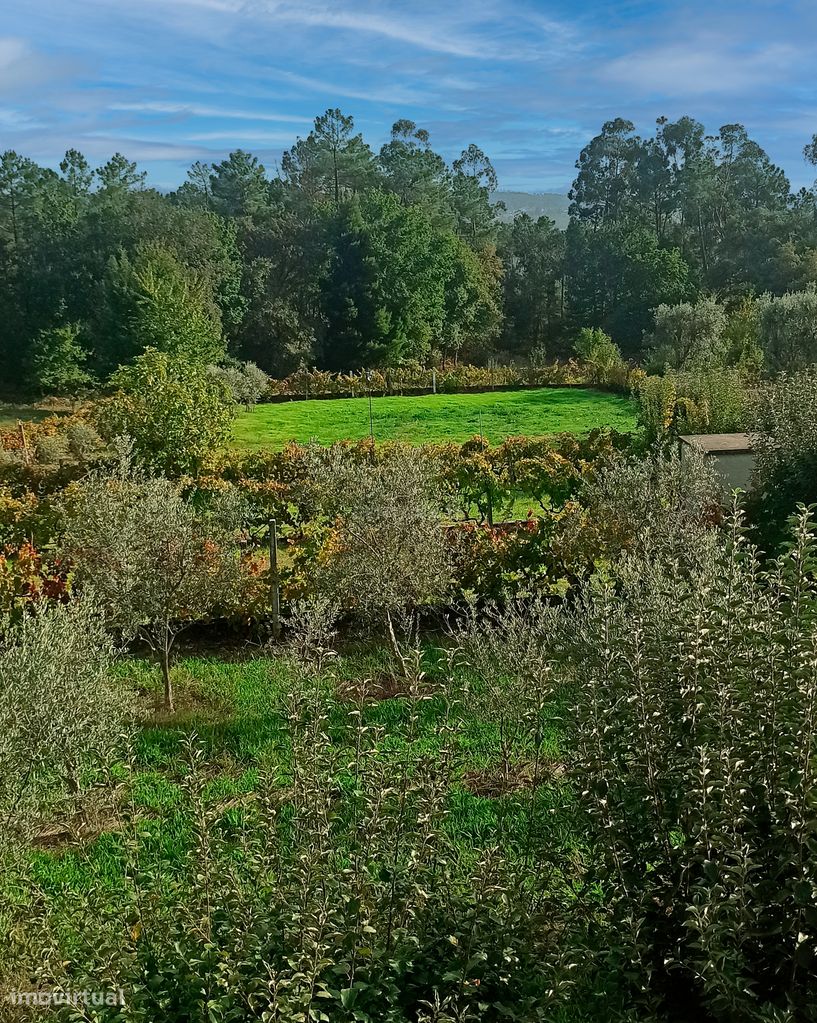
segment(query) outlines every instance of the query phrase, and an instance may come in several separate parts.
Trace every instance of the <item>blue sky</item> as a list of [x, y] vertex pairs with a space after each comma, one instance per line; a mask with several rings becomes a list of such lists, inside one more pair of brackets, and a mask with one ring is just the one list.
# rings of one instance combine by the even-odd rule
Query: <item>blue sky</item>
[[569, 3], [564, 0], [423, 0], [419, 2], [336, 0], [0, 0], [0, 149], [11, 148], [55, 166], [65, 149], [75, 145], [97, 164], [118, 149], [150, 171], [150, 183], [167, 188], [183, 180], [186, 167], [195, 160], [213, 160], [240, 146], [254, 151], [271, 170], [298, 134], [305, 136], [315, 115], [335, 104], [351, 115], [375, 149], [398, 117], [408, 117], [430, 130], [433, 145], [449, 159], [473, 140], [494, 160], [502, 188], [566, 191], [580, 147], [612, 116], [626, 116], [648, 132], [657, 116], [694, 115], [711, 130], [739, 120], [785, 169], [796, 187], [815, 178], [802, 159], [802, 147], [817, 130], [817, 3], [813, 0], [672, 3], [667, 0]]

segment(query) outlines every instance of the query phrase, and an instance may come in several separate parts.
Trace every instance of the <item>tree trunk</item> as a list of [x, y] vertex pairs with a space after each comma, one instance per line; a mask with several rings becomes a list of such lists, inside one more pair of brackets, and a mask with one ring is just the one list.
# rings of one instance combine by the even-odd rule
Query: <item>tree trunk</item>
[[169, 636], [166, 634], [164, 638], [164, 643], [160, 651], [160, 662], [164, 686], [164, 704], [165, 710], [172, 712], [174, 708], [172, 685], [170, 671], [170, 643]]
[[403, 678], [408, 678], [408, 672], [407, 665], [396, 636], [390, 611], [387, 610], [385, 615], [386, 619], [388, 641], [393, 656], [400, 669], [400, 673]]

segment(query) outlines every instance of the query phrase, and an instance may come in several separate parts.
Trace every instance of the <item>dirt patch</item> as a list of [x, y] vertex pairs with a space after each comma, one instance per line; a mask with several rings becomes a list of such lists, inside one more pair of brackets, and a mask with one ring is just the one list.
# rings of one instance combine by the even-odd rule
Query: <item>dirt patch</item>
[[564, 766], [556, 762], [541, 762], [537, 764], [532, 760], [506, 765], [498, 765], [490, 768], [476, 769], [465, 772], [463, 782], [467, 790], [473, 794], [488, 798], [493, 798], [524, 791], [529, 791], [541, 784], [557, 780], [564, 775]]
[[57, 851], [90, 843], [104, 833], [120, 830], [122, 821], [117, 810], [117, 803], [120, 793], [120, 787], [113, 790], [94, 790], [85, 796], [82, 808], [62, 818], [51, 821], [43, 821], [36, 830], [31, 840], [32, 847], [43, 850]]
[[409, 685], [406, 679], [388, 671], [384, 671], [370, 678], [342, 679], [337, 680], [337, 692], [341, 699], [353, 703], [379, 702], [390, 699], [409, 695]]

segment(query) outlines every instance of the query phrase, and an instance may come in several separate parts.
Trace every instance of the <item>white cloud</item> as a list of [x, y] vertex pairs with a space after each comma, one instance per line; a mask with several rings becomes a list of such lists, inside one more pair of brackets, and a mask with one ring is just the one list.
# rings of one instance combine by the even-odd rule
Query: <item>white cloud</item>
[[687, 43], [662, 46], [649, 50], [629, 53], [606, 64], [602, 72], [603, 77], [621, 84], [647, 93], [677, 96], [746, 91], [763, 86], [767, 82], [781, 83], [799, 58], [797, 51], [789, 45], [773, 44], [758, 52], [740, 52], [726, 48], [713, 48], [710, 42], [692, 39]]
[[44, 55], [33, 50], [25, 39], [11, 36], [0, 36], [0, 95], [21, 94], [41, 85], [55, 86], [58, 81], [63, 80], [76, 70], [76, 63], [62, 58], [48, 58]]
[[344, 9], [335, 4], [291, 3], [284, 0], [270, 0], [261, 6], [275, 21], [286, 21], [309, 27], [342, 29], [378, 36], [431, 51], [462, 57], [488, 57], [494, 52], [490, 41], [471, 37], [464, 33], [453, 31], [436, 19], [432, 20], [423, 13], [410, 17], [386, 11], [382, 6], [375, 10], [354, 10]]

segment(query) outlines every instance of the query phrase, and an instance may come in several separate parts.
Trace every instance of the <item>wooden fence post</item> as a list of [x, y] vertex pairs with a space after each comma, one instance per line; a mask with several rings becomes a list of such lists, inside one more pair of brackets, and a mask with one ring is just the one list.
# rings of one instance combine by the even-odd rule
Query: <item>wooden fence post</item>
[[269, 524], [270, 585], [271, 611], [273, 637], [276, 641], [280, 638], [281, 632], [280, 607], [280, 582], [278, 566], [278, 548], [277, 523], [275, 518], [271, 518]]
[[22, 420], [18, 420], [18, 423], [24, 457], [26, 464], [30, 463], [30, 455], [25, 428], [25, 426]]

